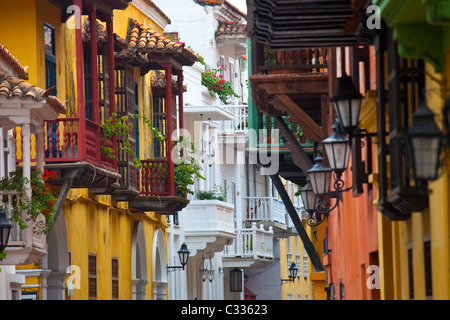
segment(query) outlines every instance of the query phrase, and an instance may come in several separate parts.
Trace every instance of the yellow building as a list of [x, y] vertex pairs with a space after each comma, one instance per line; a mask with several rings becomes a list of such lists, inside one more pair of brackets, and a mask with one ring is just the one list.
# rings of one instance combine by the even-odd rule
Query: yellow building
[[[421, 196], [424, 201], [414, 203], [414, 210], [404, 219], [393, 222], [380, 214], [378, 220], [380, 257], [381, 299], [407, 300], [411, 299], [422, 300], [427, 299], [446, 300], [450, 299], [450, 226], [448, 214], [450, 210], [449, 203], [449, 183], [450, 161], [442, 154], [448, 154], [448, 128], [445, 124], [446, 111], [444, 107], [449, 100], [450, 56], [448, 36], [450, 30], [448, 1], [429, 1], [423, 2], [387, 0], [372, 1], [380, 7], [382, 16], [396, 41], [395, 45], [391, 44], [391, 56], [398, 54], [401, 58], [398, 64], [399, 70], [407, 70], [406, 67], [417, 66], [408, 70], [409, 75], [414, 74], [417, 87], [414, 89], [414, 80], [406, 87], [400, 87], [406, 93], [410, 93], [412, 87], [418, 95], [423, 97], [425, 105], [434, 113], [434, 120], [443, 135], [444, 143], [441, 153], [442, 160], [439, 164], [438, 179], [430, 179], [422, 183], [425, 189]], [[400, 109], [404, 115], [415, 104], [412, 95], [407, 106]], [[408, 126], [415, 126], [412, 120], [414, 108], [409, 113]], [[417, 187], [417, 183], [411, 182], [412, 186]], [[433, 155], [431, 149], [428, 154]], [[412, 176], [410, 181], [415, 181]]]
[[[153, 143], [155, 139], [145, 120], [152, 119], [153, 111], [152, 76], [157, 68], [178, 73], [178, 79], [183, 79], [177, 67], [195, 62], [196, 57], [182, 46], [172, 41], [164, 44], [176, 47], [176, 66], [168, 58], [160, 65], [146, 59], [146, 53], [134, 51], [130, 54], [126, 50], [133, 27], [138, 29], [137, 37], [143, 37], [143, 32], [152, 33], [146, 38], [164, 42], [163, 29], [171, 20], [150, 1], [73, 1], [21, 0], [4, 3], [0, 16], [0, 42], [24, 65], [29, 65], [29, 81], [43, 88], [56, 87], [54, 92], [61, 101], [65, 101], [68, 112], [65, 120], [45, 125], [47, 154], [45, 168], [57, 172], [58, 178], [49, 182], [59, 201], [54, 228], [47, 237], [48, 255], [34, 265], [16, 266], [26, 277], [23, 293], [42, 299], [166, 299], [167, 274], [166, 255], [166, 217], [151, 210], [150, 197], [141, 195], [134, 206], [129, 203], [139, 194], [144, 173], [138, 170], [128, 154], [121, 154], [121, 148], [116, 150], [117, 157], [106, 157], [101, 151], [100, 143], [110, 143], [114, 138], [106, 139], [102, 126], [114, 110], [121, 116], [140, 115], [133, 123], [133, 137], [117, 138], [120, 144], [127, 140], [137, 159], [147, 159], [157, 157]], [[115, 82], [109, 81], [111, 50], [115, 51]], [[170, 111], [164, 95], [171, 94], [169, 89], [158, 94], [165, 113]], [[170, 128], [165, 121], [158, 128], [165, 134], [177, 128], [175, 121]], [[91, 31], [88, 17], [97, 19], [96, 35]], [[176, 196], [166, 201], [164, 204], [184, 205]], [[97, 54], [97, 63], [89, 62], [93, 52]], [[90, 45], [92, 36], [97, 37], [97, 47]], [[173, 91], [173, 100], [178, 94], [183, 91]], [[91, 78], [98, 73], [98, 83]], [[99, 89], [99, 97], [91, 93]], [[170, 141], [164, 151], [171, 150]], [[126, 92], [121, 94], [120, 83]], [[89, 148], [95, 148], [93, 152], [89, 156]], [[165, 81], [172, 78], [166, 74]], [[99, 105], [98, 110], [91, 105]]]

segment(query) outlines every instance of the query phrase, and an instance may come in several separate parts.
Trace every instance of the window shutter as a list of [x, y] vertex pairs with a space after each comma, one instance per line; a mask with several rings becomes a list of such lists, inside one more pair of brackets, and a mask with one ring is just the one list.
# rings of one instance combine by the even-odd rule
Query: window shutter
[[118, 267], [119, 261], [118, 263], [118, 258], [112, 258], [112, 299], [119, 299], [119, 278]]
[[92, 254], [89, 254], [88, 259], [88, 269], [89, 289], [89, 300], [96, 300], [97, 298], [97, 277], [96, 266], [97, 268], [96, 261], [96, 255]]

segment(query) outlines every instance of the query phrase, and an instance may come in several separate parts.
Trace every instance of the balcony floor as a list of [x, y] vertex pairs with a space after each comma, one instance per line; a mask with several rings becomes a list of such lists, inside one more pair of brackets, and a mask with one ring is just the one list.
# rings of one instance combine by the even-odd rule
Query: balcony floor
[[169, 215], [174, 214], [179, 211], [186, 207], [189, 202], [185, 199], [177, 196], [137, 196], [132, 199], [129, 203], [130, 208], [138, 211], [149, 212], [147, 211], [155, 212], [159, 214]]
[[[322, 121], [321, 100], [323, 95], [328, 95], [329, 90], [328, 73], [299, 73], [297, 74], [289, 74], [251, 75], [250, 79], [255, 106], [261, 113], [272, 117], [288, 115], [294, 116], [297, 112], [279, 101], [278, 97], [284, 95], [288, 97], [312, 119], [316, 124], [320, 125]], [[313, 137], [308, 137], [308, 132], [304, 130], [306, 138], [314, 140]]]
[[50, 163], [45, 164], [45, 169], [56, 172], [58, 178], [48, 181], [48, 182], [55, 185], [61, 186], [69, 179], [73, 179], [72, 188], [89, 188], [91, 193], [102, 194], [110, 194], [113, 190], [119, 186], [118, 181], [120, 174], [94, 165], [87, 162], [66, 163]]

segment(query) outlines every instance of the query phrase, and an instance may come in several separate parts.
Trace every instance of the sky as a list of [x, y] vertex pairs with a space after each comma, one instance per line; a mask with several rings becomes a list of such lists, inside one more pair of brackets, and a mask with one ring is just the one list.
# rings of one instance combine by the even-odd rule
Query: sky
[[228, 0], [229, 2], [235, 6], [240, 10], [245, 13], [247, 12], [246, 4], [246, 0]]

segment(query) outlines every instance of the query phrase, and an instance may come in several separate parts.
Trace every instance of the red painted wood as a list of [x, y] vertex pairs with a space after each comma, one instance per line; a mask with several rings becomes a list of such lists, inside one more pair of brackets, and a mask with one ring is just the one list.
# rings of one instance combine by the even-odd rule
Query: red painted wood
[[[61, 118], [54, 121], [45, 121], [44, 126], [44, 135], [46, 142], [48, 136], [48, 144], [44, 147], [47, 152], [44, 155], [44, 161], [49, 162], [71, 162], [82, 161], [79, 152], [80, 147], [78, 141], [78, 137], [79, 123], [78, 118]], [[56, 124], [56, 139], [53, 139], [53, 128], [55, 122]], [[52, 151], [56, 149], [56, 153]], [[62, 137], [60, 134], [62, 131]]]
[[141, 162], [142, 166], [140, 171], [142, 176], [140, 188], [140, 192], [141, 196], [164, 196], [171, 195], [169, 189], [170, 187], [168, 171], [169, 165], [169, 160], [142, 160]]
[[[107, 36], [108, 58], [109, 83], [109, 93], [110, 112], [111, 114], [116, 112], [115, 97], [115, 73], [114, 46], [113, 23], [113, 16], [107, 16], [106, 19]], [[117, 154], [117, 137], [115, 134], [112, 139], [112, 146], [115, 151], [115, 154]], [[117, 157], [112, 161], [112, 165], [117, 169]]]
[[168, 165], [168, 183], [169, 187], [168, 189], [170, 195], [175, 195], [174, 180], [174, 164], [172, 156], [173, 145], [172, 136], [173, 131], [172, 110], [172, 85], [171, 87], [172, 79], [172, 67], [170, 63], [160, 63], [164, 68], [165, 72], [166, 84], [166, 108], [167, 130], [167, 151], [166, 155], [169, 162]]
[[[84, 92], [84, 77], [83, 72], [84, 68], [83, 63], [83, 54], [82, 31], [81, 27], [75, 30], [75, 41], [76, 59], [76, 63], [77, 99], [77, 115], [80, 121], [79, 122], [78, 130], [79, 134], [79, 148], [78, 150], [81, 160], [86, 160], [86, 138], [84, 134], [85, 130], [85, 115]], [[82, 6], [82, 0], [74, 0], [74, 5], [80, 9], [75, 11], [75, 26], [82, 26], [81, 16]]]
[[184, 107], [183, 92], [184, 92], [183, 87], [183, 81], [184, 79], [183, 72], [184, 71], [180, 70], [178, 72], [178, 91], [179, 111], [179, 128], [182, 129], [184, 128], [184, 110], [183, 112]]
[[[91, 57], [91, 75], [92, 97], [92, 121], [98, 124], [100, 123], [99, 102], [99, 95], [98, 72], [97, 45], [97, 29], [96, 24], [97, 18], [96, 7], [92, 4], [88, 4], [88, 14], [90, 25], [90, 45], [89, 45]], [[101, 143], [98, 143], [97, 146], [97, 151], [95, 154], [95, 158], [100, 165], [101, 161]], [[95, 141], [100, 142], [100, 128], [99, 126], [95, 132]]]

